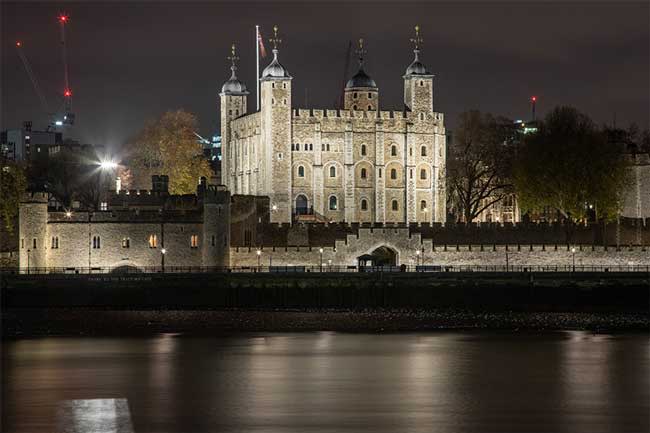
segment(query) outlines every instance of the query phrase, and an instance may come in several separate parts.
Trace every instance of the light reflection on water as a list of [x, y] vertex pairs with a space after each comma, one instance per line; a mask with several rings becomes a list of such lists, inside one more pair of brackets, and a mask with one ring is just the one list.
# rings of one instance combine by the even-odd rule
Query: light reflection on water
[[51, 432], [66, 402], [99, 399], [126, 399], [134, 432], [360, 432], [627, 432], [647, 432], [650, 427], [650, 342], [646, 334], [600, 335], [574, 331], [561, 333], [510, 333], [462, 332], [382, 335], [322, 333], [282, 334], [241, 334], [227, 337], [209, 338], [167, 334], [149, 338], [49, 338], [3, 342], [2, 432]]

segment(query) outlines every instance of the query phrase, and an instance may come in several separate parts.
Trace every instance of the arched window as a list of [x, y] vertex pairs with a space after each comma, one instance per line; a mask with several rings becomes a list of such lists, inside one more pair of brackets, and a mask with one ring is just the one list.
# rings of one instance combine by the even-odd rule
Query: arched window
[[330, 145], [328, 142], [326, 145], [326, 150], [329, 151], [330, 151]]
[[361, 202], [361, 209], [362, 211], [366, 211], [368, 208], [367, 200], [366, 199], [362, 199]]
[[330, 196], [329, 201], [329, 209], [332, 210], [337, 210], [337, 197], [335, 196]]
[[367, 172], [366, 168], [361, 168], [360, 172], [360, 176], [362, 179], [366, 179], [367, 177]]
[[421, 156], [427, 156], [427, 151], [426, 146], [422, 146], [421, 149]]
[[368, 92], [368, 99], [372, 99], [372, 93], [370, 92]]
[[397, 170], [393, 168], [390, 173], [390, 177], [392, 180], [396, 180], [397, 178]]
[[367, 150], [366, 145], [362, 145], [361, 148], [361, 155], [364, 156], [366, 155]]
[[392, 200], [391, 207], [393, 211], [397, 211], [398, 209], [398, 204], [397, 200]]
[[357, 99], [358, 95], [357, 92], [354, 92], [353, 95], [353, 99]]
[[420, 179], [425, 180], [427, 179], [427, 170], [425, 169], [421, 169], [420, 174]]
[[425, 200], [422, 200], [420, 204], [420, 207], [421, 211], [426, 211], [427, 209], [427, 204]]
[[336, 177], [336, 170], [335, 166], [331, 166], [329, 170], [329, 176], [333, 178], [334, 177]]
[[357, 110], [358, 109], [357, 105], [353, 105], [353, 110]]
[[313, 149], [313, 143], [310, 143], [309, 146], [309, 150], [312, 151]]
[[299, 166], [298, 169], [298, 177], [304, 177], [305, 175], [305, 171], [304, 166]]
[[391, 156], [397, 156], [397, 148], [394, 144], [392, 147], [391, 145]]
[[152, 248], [157, 248], [157, 235], [155, 234], [151, 234], [148, 241], [149, 243], [149, 247]]
[[420, 80], [420, 84], [419, 82], [420, 86], [424, 86], [424, 84], [423, 80]]
[[370, 105], [368, 105], [368, 110], [371, 111], [372, 110], [372, 106]]

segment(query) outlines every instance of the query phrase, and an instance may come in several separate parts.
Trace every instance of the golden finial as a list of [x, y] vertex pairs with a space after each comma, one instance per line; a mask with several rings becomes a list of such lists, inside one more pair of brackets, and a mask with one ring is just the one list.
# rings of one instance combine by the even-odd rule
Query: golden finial
[[235, 62], [240, 59], [238, 58], [240, 57], [236, 56], [236, 47], [234, 43], [233, 43], [231, 47], [231, 55], [226, 58], [229, 60], [231, 60], [233, 65], [235, 65]]
[[419, 25], [416, 25], [415, 28], [415, 38], [411, 38], [410, 41], [414, 43], [416, 51], [417, 50], [419, 50], [420, 45], [423, 41], [419, 34], [420, 29]]
[[273, 30], [274, 34], [272, 38], [269, 39], [269, 40], [273, 45], [273, 49], [277, 49], [278, 44], [279, 44], [283, 41], [279, 38], [278, 37], [278, 26], [276, 25], [274, 25]]

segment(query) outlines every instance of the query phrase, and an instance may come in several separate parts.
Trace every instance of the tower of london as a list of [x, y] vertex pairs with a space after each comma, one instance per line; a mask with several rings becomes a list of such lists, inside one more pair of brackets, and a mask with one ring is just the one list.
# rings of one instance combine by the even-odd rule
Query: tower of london
[[237, 76], [236, 56], [233, 46], [231, 76], [221, 88], [222, 182], [232, 194], [267, 196], [271, 199], [271, 222], [290, 223], [299, 215], [313, 215], [325, 221], [356, 223], [383, 223], [444, 222], [446, 214], [445, 163], [445, 130], [443, 113], [433, 111], [434, 92], [433, 75], [421, 61], [419, 27], [414, 38], [414, 58], [403, 74], [404, 107], [393, 111], [382, 110], [379, 87], [364, 69], [365, 50], [361, 39], [358, 50], [358, 70], [345, 85], [343, 109], [294, 108], [292, 100], [292, 77], [286, 67], [281, 64], [276, 26], [274, 38], [269, 39], [273, 45], [273, 59], [261, 74], [260, 111], [248, 112], [248, 88]]

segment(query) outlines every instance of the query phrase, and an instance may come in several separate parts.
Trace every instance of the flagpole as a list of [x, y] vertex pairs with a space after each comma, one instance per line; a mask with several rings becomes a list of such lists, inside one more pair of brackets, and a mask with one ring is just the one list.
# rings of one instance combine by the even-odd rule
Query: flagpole
[[256, 35], [255, 39], [256, 53], [256, 110], [259, 111], [260, 109], [260, 76], [259, 65], [260, 61], [259, 56], [259, 25], [256, 25]]

